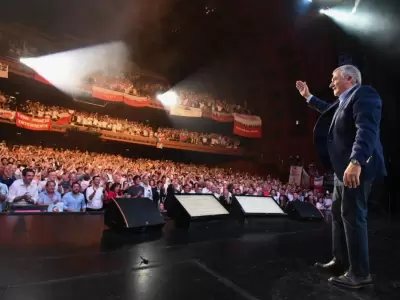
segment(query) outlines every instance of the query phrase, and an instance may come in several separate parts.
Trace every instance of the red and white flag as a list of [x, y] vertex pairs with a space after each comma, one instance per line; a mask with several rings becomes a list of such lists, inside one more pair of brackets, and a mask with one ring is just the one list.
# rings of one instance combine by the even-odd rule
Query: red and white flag
[[234, 118], [232, 114], [230, 113], [222, 112], [215, 110], [213, 110], [212, 113], [212, 119], [219, 122], [233, 122]]
[[260, 117], [258, 116], [239, 114], [234, 114], [234, 134], [245, 137], [252, 138], [261, 138], [262, 134], [262, 121]]

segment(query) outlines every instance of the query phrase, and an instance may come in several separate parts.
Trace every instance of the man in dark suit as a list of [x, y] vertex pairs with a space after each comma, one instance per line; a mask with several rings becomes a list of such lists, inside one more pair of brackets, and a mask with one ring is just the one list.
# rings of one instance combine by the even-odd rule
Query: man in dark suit
[[332, 210], [333, 219], [332, 224], [333, 258], [328, 264], [316, 263], [316, 267], [333, 272], [344, 271], [346, 266], [349, 266], [348, 271], [340, 276], [329, 278], [330, 283], [351, 288], [359, 288], [372, 283], [369, 266], [369, 258], [367, 224], [367, 202], [372, 182], [377, 177], [386, 175], [382, 145], [380, 141], [380, 127], [382, 102], [380, 96], [371, 86], [361, 86], [361, 73], [357, 68], [351, 65], [346, 65], [338, 68], [334, 71], [330, 86], [338, 100], [332, 104], [324, 102], [311, 94], [306, 83], [300, 81], [296, 82], [296, 86], [300, 93], [307, 101], [309, 106], [321, 114], [319, 119], [314, 129], [314, 142], [322, 162], [328, 168], [334, 169], [335, 181]]
[[158, 181], [156, 187], [153, 187], [152, 190], [153, 200], [156, 205], [158, 205], [164, 201], [166, 195], [165, 192], [162, 181]]

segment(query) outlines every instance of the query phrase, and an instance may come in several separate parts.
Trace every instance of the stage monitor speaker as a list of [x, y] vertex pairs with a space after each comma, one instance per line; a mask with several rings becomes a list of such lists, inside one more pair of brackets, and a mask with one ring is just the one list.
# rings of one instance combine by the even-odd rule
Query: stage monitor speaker
[[120, 230], [125, 229], [144, 229], [148, 227], [160, 227], [165, 224], [164, 217], [159, 211], [156, 204], [151, 200], [147, 198], [115, 198], [110, 202], [106, 209], [104, 220], [106, 225], [111, 228]]
[[245, 216], [286, 216], [286, 214], [272, 197], [252, 196], [234, 196], [234, 203], [236, 198], [236, 200], [239, 205], [242, 212]]
[[201, 220], [206, 221], [219, 220], [223, 219], [229, 215], [229, 213], [218, 200], [213, 194], [175, 194], [173, 200], [176, 205], [171, 205], [169, 210], [167, 207], [168, 214], [175, 222], [177, 227], [184, 228], [188, 228], [191, 221]]
[[323, 220], [324, 218], [323, 214], [312, 204], [298, 200], [296, 200], [288, 203], [286, 207], [286, 212], [290, 218], [296, 219], [299, 220]]
[[188, 215], [191, 219], [195, 219], [211, 217], [227, 216], [229, 213], [222, 205], [218, 200], [213, 194], [179, 194], [175, 196], [177, 200], [184, 209]]

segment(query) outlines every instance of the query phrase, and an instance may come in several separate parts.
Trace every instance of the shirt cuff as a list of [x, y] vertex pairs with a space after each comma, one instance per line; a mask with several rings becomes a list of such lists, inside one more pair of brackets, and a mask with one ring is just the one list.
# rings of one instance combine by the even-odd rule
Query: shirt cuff
[[313, 96], [314, 95], [309, 94], [311, 95], [307, 97], [306, 102], [309, 103], [311, 99]]

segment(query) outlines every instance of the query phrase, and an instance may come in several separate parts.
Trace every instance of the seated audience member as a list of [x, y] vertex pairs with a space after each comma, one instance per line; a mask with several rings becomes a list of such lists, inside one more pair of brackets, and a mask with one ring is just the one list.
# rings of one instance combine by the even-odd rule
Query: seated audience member
[[45, 190], [40, 193], [39, 195], [39, 199], [37, 203], [40, 206], [48, 206], [48, 205], [57, 203], [62, 201], [61, 196], [61, 194], [55, 190], [56, 188], [56, 184], [53, 180], [48, 180], [45, 185]]
[[86, 210], [86, 206], [84, 194], [80, 193], [80, 184], [76, 182], [72, 184], [72, 191], [67, 193], [63, 196], [62, 200], [64, 204], [64, 211], [71, 212], [85, 212]]
[[92, 185], [87, 188], [86, 191], [87, 208], [85, 209], [88, 211], [99, 211], [103, 209], [103, 202], [106, 197], [106, 191], [104, 188], [100, 187], [100, 176], [94, 176], [92, 180]]
[[0, 183], [0, 211], [1, 213], [4, 209], [5, 203], [7, 197], [8, 189], [7, 185]]
[[39, 197], [37, 184], [33, 180], [35, 174], [33, 170], [29, 168], [27, 168], [22, 171], [22, 179], [15, 180], [11, 186], [10, 185], [9, 192], [7, 198], [7, 202], [11, 203], [15, 206], [22, 206], [31, 204], [35, 204], [38, 200]]
[[140, 184], [140, 176], [137, 175], [133, 177], [133, 185], [129, 187], [126, 191], [130, 198], [139, 198], [144, 196], [144, 189]]

